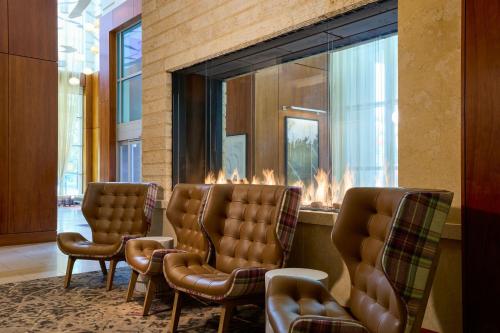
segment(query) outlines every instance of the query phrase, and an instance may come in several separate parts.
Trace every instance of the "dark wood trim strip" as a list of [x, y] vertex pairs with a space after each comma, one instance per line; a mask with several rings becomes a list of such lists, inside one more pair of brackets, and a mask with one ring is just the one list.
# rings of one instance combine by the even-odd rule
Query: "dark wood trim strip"
[[57, 233], [55, 230], [53, 231], [34, 232], [24, 233], [6, 234], [0, 235], [0, 246], [16, 245], [23, 244], [41, 243], [44, 242], [55, 242]]

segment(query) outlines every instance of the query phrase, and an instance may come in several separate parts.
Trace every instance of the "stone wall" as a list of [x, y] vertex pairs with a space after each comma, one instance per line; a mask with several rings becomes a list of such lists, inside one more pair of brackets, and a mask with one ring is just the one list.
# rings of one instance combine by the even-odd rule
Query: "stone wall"
[[171, 79], [170, 72], [219, 55], [245, 47], [351, 9], [371, 2], [374, 0], [275, 0], [271, 1], [265, 0], [206, 0], [202, 1], [186, 0], [143, 0], [142, 20], [143, 24], [143, 158], [142, 172], [144, 181], [156, 181], [167, 189], [171, 188], [172, 166], [172, 122]]

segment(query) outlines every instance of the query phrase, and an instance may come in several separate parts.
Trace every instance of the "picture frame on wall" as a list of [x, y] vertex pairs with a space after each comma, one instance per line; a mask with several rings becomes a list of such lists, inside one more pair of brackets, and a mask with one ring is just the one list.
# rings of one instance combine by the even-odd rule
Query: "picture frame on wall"
[[234, 170], [237, 170], [240, 178], [247, 177], [246, 162], [246, 158], [247, 134], [239, 134], [237, 135], [233, 135], [225, 136], [223, 140], [223, 156], [222, 161], [223, 165], [223, 169], [227, 176], [231, 176]]
[[285, 117], [285, 135], [286, 139], [285, 154], [286, 178], [287, 184], [294, 184], [295, 182], [302, 181], [307, 185], [312, 182], [316, 173], [319, 168], [319, 121], [315, 119], [311, 119], [296, 117]]

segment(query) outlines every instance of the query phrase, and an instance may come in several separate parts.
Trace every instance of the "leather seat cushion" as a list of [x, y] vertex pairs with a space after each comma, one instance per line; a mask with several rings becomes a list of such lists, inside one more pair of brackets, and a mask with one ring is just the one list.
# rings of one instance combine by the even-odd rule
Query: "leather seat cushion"
[[322, 284], [316, 281], [303, 278], [283, 276], [277, 276], [272, 279], [267, 298], [267, 310], [271, 324], [276, 332], [287, 332], [293, 321], [301, 316], [309, 315], [322, 316], [337, 319], [355, 320], [342, 306], [340, 306], [323, 286]]
[[88, 240], [79, 233], [68, 232], [58, 234], [57, 238], [57, 242], [59, 247], [63, 253], [76, 257], [80, 256], [85, 257], [105, 257], [110, 256], [116, 253], [120, 247], [122, 243], [110, 244], [101, 244], [92, 242]]
[[[135, 240], [131, 240], [126, 243], [126, 247], [125, 251], [127, 263], [135, 270], [141, 272], [146, 272], [150, 264], [152, 256], [154, 251], [158, 249], [164, 249], [161, 244], [156, 241], [152, 240], [146, 240], [139, 239]], [[152, 273], [161, 273], [161, 265], [158, 265], [160, 269], [155, 272], [149, 272]]]
[[194, 294], [205, 296], [218, 296], [223, 295], [231, 289], [232, 279], [230, 275], [220, 271], [207, 264], [197, 255], [190, 253], [174, 253], [172, 254], [167, 254], [164, 259], [164, 273], [168, 281], [177, 288], [188, 292]]

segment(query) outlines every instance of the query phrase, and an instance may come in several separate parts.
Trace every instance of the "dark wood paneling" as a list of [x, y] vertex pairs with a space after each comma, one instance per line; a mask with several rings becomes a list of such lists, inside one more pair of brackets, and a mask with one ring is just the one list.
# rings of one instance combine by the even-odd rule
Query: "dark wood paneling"
[[32, 232], [12, 234], [0, 235], [0, 246], [4, 246], [22, 244], [33, 243], [52, 242], [56, 240], [57, 231], [53, 230], [53, 231]]
[[464, 74], [464, 188], [463, 205], [464, 287], [464, 332], [497, 332], [499, 326], [497, 313], [500, 308], [500, 265], [500, 197], [500, 156], [499, 152], [500, 132], [500, 32], [497, 25], [500, 20], [500, 0], [465, 0]]
[[254, 74], [250, 74], [231, 79], [226, 81], [227, 85], [226, 92], [227, 97], [226, 114], [226, 135], [233, 135], [246, 134], [247, 144], [246, 143], [247, 161], [247, 173], [245, 176], [250, 178], [253, 174], [253, 163], [252, 159], [253, 155], [253, 120], [255, 104], [254, 89], [255, 84], [254, 79]]
[[53, 61], [57, 61], [57, 0], [8, 0], [9, 48], [9, 53], [11, 54]]
[[9, 56], [9, 136], [10, 188], [10, 210], [9, 233], [17, 233], [56, 230], [56, 225], [57, 143], [57, 63], [15, 56]]
[[205, 136], [206, 131], [205, 124], [206, 115], [205, 110], [206, 90], [205, 81], [205, 77], [197, 75], [191, 75], [186, 78], [186, 91], [188, 92], [185, 99], [186, 105], [186, 110], [190, 110], [184, 116], [182, 122], [184, 126], [183, 141], [185, 144], [185, 152], [183, 165], [185, 182], [192, 183], [197, 183], [202, 182], [205, 176], [206, 155], [205, 150]]
[[8, 55], [0, 54], [0, 234], [4, 234], [8, 232], [8, 212], [9, 207], [8, 203], [9, 183], [8, 176], [9, 178], [8, 165], [8, 133], [9, 135], [8, 126]]
[[100, 129], [99, 148], [99, 176], [101, 181], [116, 181], [116, 38], [117, 32], [128, 26], [133, 24], [140, 20], [141, 10], [141, 0], [127, 0], [112, 11], [101, 17], [100, 22], [99, 58], [100, 62], [99, 79], [99, 125]]
[[255, 132], [254, 137], [255, 147], [258, 147], [258, 151], [254, 155], [254, 161], [255, 174], [261, 177], [263, 169], [271, 169], [278, 173], [281, 171], [279, 160], [279, 117], [278, 94], [278, 72], [279, 66], [275, 66], [255, 72]]
[[8, 53], [8, 19], [7, 4], [7, 0], [0, 0], [0, 53]]
[[281, 65], [280, 68], [280, 80], [279, 91], [280, 107], [285, 106], [293, 106], [323, 110], [327, 110], [328, 85], [327, 76], [327, 71], [323, 69], [327, 64], [327, 55], [324, 54]]

